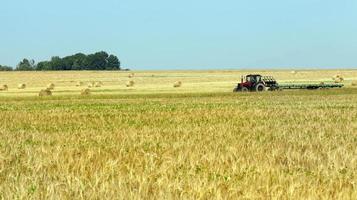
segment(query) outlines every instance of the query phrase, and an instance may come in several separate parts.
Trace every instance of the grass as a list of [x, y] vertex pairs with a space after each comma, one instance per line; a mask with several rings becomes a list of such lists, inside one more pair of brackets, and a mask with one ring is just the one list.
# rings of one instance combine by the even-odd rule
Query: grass
[[[40, 73], [41, 78], [32, 79], [33, 74], [1, 74], [1, 78], [10, 85], [16, 82], [15, 77], [22, 76], [29, 88], [19, 94], [15, 89], [0, 93], [0, 199], [238, 199], [357, 199], [357, 150], [357, 89], [350, 87], [339, 89], [308, 91], [293, 91], [234, 94], [230, 92], [238, 75], [246, 72], [219, 72], [155, 72], [158, 79], [150, 77], [142, 78], [142, 83], [130, 90], [125, 88], [126, 75], [120, 73], [122, 84], [107, 81], [118, 74], [111, 73], [77, 72], [71, 75], [67, 72]], [[94, 89], [95, 94], [83, 97], [76, 93], [81, 89], [70, 85], [71, 79], [84, 80], [90, 74], [95, 76], [87, 79], [107, 80], [102, 88]], [[41, 98], [31, 92], [44, 83], [55, 82], [53, 76], [63, 77], [64, 83], [54, 90], [54, 96]], [[316, 77], [311, 81], [317, 81], [322, 72], [306, 71], [304, 76], [295, 80], [302, 82], [305, 77]], [[284, 82], [292, 81], [290, 72], [275, 71], [270, 73], [288, 77], [282, 78]], [[182, 88], [174, 89], [172, 85], [179, 75], [183, 84]], [[347, 81], [353, 81], [356, 72], [346, 72]], [[327, 78], [336, 71], [325, 71], [321, 79]], [[153, 72], [136, 72], [136, 78], [144, 76]]]

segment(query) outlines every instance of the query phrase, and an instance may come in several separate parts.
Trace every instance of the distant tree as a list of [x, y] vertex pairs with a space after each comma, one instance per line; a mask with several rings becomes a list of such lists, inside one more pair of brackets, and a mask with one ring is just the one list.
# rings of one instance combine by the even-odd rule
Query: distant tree
[[84, 62], [84, 66], [82, 66], [82, 69], [85, 70], [96, 70], [95, 63], [95, 59], [96, 59], [94, 54], [90, 54], [88, 55], [87, 55], [85, 60]]
[[4, 66], [0, 65], [0, 71], [12, 71], [13, 69], [13, 68], [8, 66]]
[[46, 61], [44, 61], [37, 63], [37, 64], [35, 68], [35, 70], [40, 71], [46, 71], [51, 70], [50, 62]]
[[35, 69], [34, 67], [35, 65], [35, 61], [33, 60], [24, 59], [17, 65], [16, 70], [21, 71], [31, 71]]
[[92, 54], [86, 55], [82, 53], [79, 53], [61, 58], [57, 56], [52, 57], [50, 61], [45, 61], [39, 62], [36, 66], [33, 60], [25, 59], [18, 64], [16, 70], [75, 70], [120, 70], [120, 62], [118, 58], [114, 55], [109, 55], [106, 51], [102, 51]]
[[73, 67], [74, 61], [75, 61], [73, 56], [69, 56], [62, 58], [63, 66], [63, 70], [72, 70], [72, 65]]
[[111, 55], [110, 55], [107, 60], [108, 61], [106, 66], [106, 70], [120, 70], [120, 62], [117, 56]]
[[72, 67], [72, 70], [83, 70], [83, 66], [84, 68], [87, 64], [86, 65], [86, 60], [87, 56], [85, 54], [81, 53], [78, 53], [74, 55], [73, 54], [74, 60]]
[[55, 56], [51, 58], [50, 65], [51, 70], [65, 70], [66, 66], [65, 68], [65, 64], [61, 58], [57, 56]]
[[88, 70], [105, 70], [108, 61], [107, 60], [107, 59], [109, 56], [106, 52], [102, 51], [100, 52], [96, 52], [98, 53], [88, 55], [86, 61], [86, 67], [84, 67]]
[[75, 60], [73, 64], [71, 69], [74, 70], [81, 70], [81, 66], [82, 66], [78, 60]]

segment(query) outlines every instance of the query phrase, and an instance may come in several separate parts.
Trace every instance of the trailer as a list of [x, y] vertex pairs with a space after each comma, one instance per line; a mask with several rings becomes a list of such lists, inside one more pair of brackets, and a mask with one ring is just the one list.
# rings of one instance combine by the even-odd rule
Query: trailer
[[320, 89], [337, 88], [341, 88], [345, 85], [341, 84], [329, 84], [321, 83], [319, 84], [281, 84], [279, 85], [279, 89], [307, 89], [311, 90], [316, 89]]

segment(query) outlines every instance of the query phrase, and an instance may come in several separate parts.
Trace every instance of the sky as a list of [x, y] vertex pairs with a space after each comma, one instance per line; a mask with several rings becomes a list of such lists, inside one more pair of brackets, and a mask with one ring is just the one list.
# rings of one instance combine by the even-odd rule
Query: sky
[[0, 64], [14, 66], [23, 58], [29, 58], [37, 61], [48, 60], [53, 56], [67, 56], [78, 52], [91, 53], [103, 50], [118, 56], [123, 67], [134, 69], [203, 69], [276, 68], [357, 68], [357, 0], [214, 0], [178, 0], [174, 1], [164, 0], [33, 0], [0, 0]]

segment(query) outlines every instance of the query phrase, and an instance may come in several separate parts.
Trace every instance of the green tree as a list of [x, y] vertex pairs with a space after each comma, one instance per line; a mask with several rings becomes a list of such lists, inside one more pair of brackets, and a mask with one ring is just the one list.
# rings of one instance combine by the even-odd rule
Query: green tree
[[45, 61], [39, 62], [36, 66], [34, 61], [32, 60], [25, 59], [18, 64], [16, 70], [120, 70], [120, 62], [118, 58], [114, 55], [109, 55], [106, 51], [102, 51], [92, 54], [86, 55], [82, 53], [79, 53], [61, 58], [57, 56], [52, 57], [50, 61]]
[[108, 56], [109, 57], [108, 53], [102, 51], [100, 52], [96, 52], [98, 53], [88, 55], [87, 60], [87, 69], [92, 70], [105, 70], [108, 61], [107, 60]]
[[87, 56], [85, 54], [81, 53], [76, 53], [78, 54], [73, 55], [74, 61], [72, 66], [72, 70], [83, 70], [83, 69], [86, 65], [86, 60]]
[[51, 70], [65, 70], [65, 64], [61, 58], [57, 56], [55, 56], [51, 58], [50, 65]]
[[107, 60], [106, 70], [120, 70], [120, 62], [117, 56], [111, 55], [110, 55]]
[[82, 70], [96, 70], [95, 61], [96, 59], [94, 54], [91, 54], [87, 55], [85, 60], [84, 63], [86, 65], [82, 66]]
[[13, 68], [8, 66], [4, 66], [0, 65], [0, 71], [12, 71], [13, 69]]
[[52, 70], [51, 69], [50, 62], [46, 61], [41, 61], [43, 62], [40, 62], [36, 65], [35, 70], [42, 71]]
[[17, 64], [16, 70], [21, 71], [30, 71], [34, 70], [35, 62], [34, 60], [23, 59], [18, 65]]

